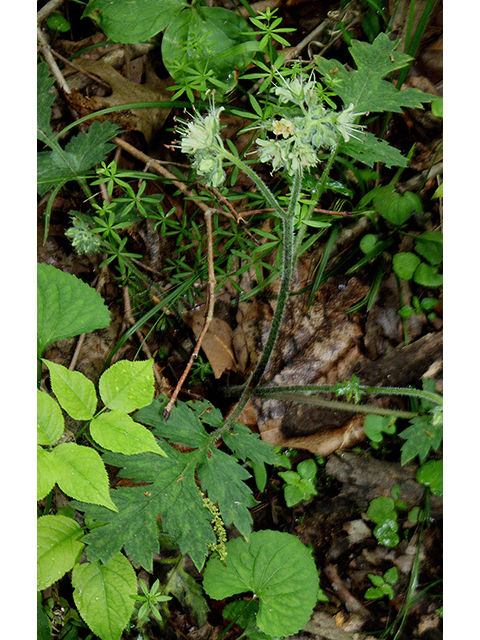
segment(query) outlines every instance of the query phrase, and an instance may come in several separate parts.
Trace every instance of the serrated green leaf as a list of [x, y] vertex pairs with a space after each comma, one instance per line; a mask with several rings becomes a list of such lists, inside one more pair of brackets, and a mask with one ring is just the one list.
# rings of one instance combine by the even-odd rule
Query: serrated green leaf
[[109, 152], [114, 149], [114, 145], [107, 142], [120, 133], [120, 128], [115, 124], [109, 121], [101, 122], [95, 120], [87, 132], [82, 132], [71, 139], [63, 150], [57, 143], [51, 151], [43, 151], [37, 154], [37, 190], [40, 195], [44, 195], [53, 187], [66, 180], [82, 180], [85, 174], [97, 164], [104, 160]]
[[37, 500], [42, 500], [52, 489], [56, 481], [57, 473], [55, 465], [55, 460], [53, 454], [45, 450], [41, 447], [37, 445]]
[[199, 626], [205, 625], [207, 615], [210, 610], [209, 606], [204, 596], [200, 584], [180, 566], [174, 567], [167, 575], [165, 582], [170, 593], [195, 617]]
[[443, 276], [438, 273], [438, 267], [421, 262], [416, 269], [413, 278], [416, 283], [422, 286], [429, 287], [438, 287], [442, 286], [443, 282]]
[[315, 605], [319, 584], [318, 573], [310, 551], [292, 534], [266, 530], [252, 533], [249, 543], [240, 538], [227, 542], [227, 558], [225, 566], [218, 558], [212, 558], [208, 561], [204, 575], [204, 589], [213, 598], [218, 600], [250, 590], [259, 601], [260, 605], [256, 623], [259, 629], [273, 635], [283, 636], [294, 634], [306, 624]]
[[[216, 539], [210, 521], [210, 513], [204, 508], [201, 496], [195, 481], [195, 468], [199, 455], [195, 452], [183, 454], [166, 445], [168, 458], [149, 453], [126, 456], [118, 454], [105, 454], [104, 459], [107, 464], [124, 467], [119, 476], [132, 478], [137, 482], [151, 482], [148, 486], [125, 489], [120, 493], [122, 501], [119, 505], [119, 514], [111, 518], [105, 526], [96, 529], [87, 536], [89, 546], [87, 554], [89, 558], [107, 558], [113, 548], [120, 549], [123, 543], [133, 544], [136, 537], [148, 538], [148, 545], [150, 549], [156, 544], [158, 549], [158, 539], [156, 528], [156, 519], [160, 512], [164, 530], [169, 533], [182, 552], [188, 553], [199, 570], [202, 569], [208, 550], [207, 543], [215, 543]], [[115, 489], [112, 493], [115, 500], [120, 489]], [[154, 523], [155, 527], [147, 529], [149, 522]], [[133, 556], [132, 547], [127, 552]]]
[[203, 445], [207, 442], [208, 436], [203, 425], [186, 403], [179, 402], [173, 407], [167, 422], [163, 416], [163, 411], [167, 401], [161, 402], [154, 400], [150, 405], [135, 413], [134, 419], [142, 423], [154, 427], [154, 431], [155, 435], [168, 439], [173, 442], [184, 444], [190, 447], [199, 447]]
[[217, 449], [211, 448], [209, 457], [203, 462], [198, 465], [197, 473], [203, 490], [208, 492], [208, 496], [213, 502], [218, 504], [224, 523], [228, 526], [233, 523], [244, 537], [248, 538], [251, 532], [252, 520], [249, 509], [257, 504], [253, 497], [251, 489], [243, 482], [252, 476], [240, 465], [236, 459]]
[[66, 367], [46, 360], [42, 360], [49, 370], [52, 389], [56, 396], [58, 401], [62, 407], [70, 416], [76, 420], [91, 420], [94, 415], [97, 403], [97, 399], [94, 384], [89, 380], [80, 372], [68, 370]]
[[402, 439], [406, 440], [401, 449], [401, 464], [404, 465], [418, 455], [421, 465], [425, 462], [431, 449], [436, 451], [441, 443], [443, 435], [443, 423], [433, 424], [429, 416], [418, 416], [410, 420], [411, 426], [408, 427], [399, 434]]
[[149, 451], [165, 456], [165, 452], [161, 449], [152, 433], [142, 425], [136, 422], [124, 412], [119, 410], [114, 410], [98, 415], [90, 424], [90, 433], [94, 440], [103, 448], [128, 455]]
[[50, 265], [37, 264], [37, 356], [41, 357], [46, 347], [58, 340], [97, 330], [108, 326], [110, 322], [110, 313], [101, 296], [92, 288], [75, 276], [64, 272]]
[[152, 403], [154, 392], [153, 358], [145, 361], [133, 362], [124, 360], [116, 363], [104, 372], [99, 381], [99, 390], [102, 400], [108, 408], [112, 410], [116, 409], [128, 413]]
[[232, 429], [223, 435], [224, 443], [242, 460], [251, 462], [258, 465], [266, 464], [279, 465], [279, 458], [275, 453], [272, 445], [262, 440], [259, 435], [252, 432], [247, 426], [240, 423], [235, 423]]
[[54, 448], [52, 453], [55, 457], [55, 465], [57, 469], [57, 483], [61, 490], [70, 496], [79, 500], [105, 506], [117, 512], [117, 508], [110, 497], [108, 476], [101, 458], [97, 452], [91, 448], [73, 443], [63, 443]]
[[417, 481], [429, 487], [432, 493], [437, 496], [442, 497], [443, 495], [443, 460], [430, 460], [423, 465], [417, 472], [416, 477]]
[[74, 588], [73, 598], [80, 614], [93, 632], [103, 640], [118, 640], [131, 617], [134, 606], [134, 597], [137, 593], [137, 583], [135, 571], [127, 559], [121, 554], [116, 554], [107, 565], [99, 563], [87, 563], [75, 566], [72, 575], [72, 584]]
[[382, 80], [386, 75], [407, 65], [412, 59], [408, 56], [395, 50], [400, 41], [391, 41], [386, 33], [380, 33], [371, 44], [353, 39], [350, 51], [358, 70], [348, 71], [341, 63], [336, 60], [317, 57], [316, 62], [317, 67], [322, 75], [329, 79], [333, 77], [337, 79], [335, 90], [347, 107], [352, 102], [356, 112], [401, 112], [403, 107], [409, 107], [422, 108], [424, 102], [431, 102], [436, 97], [411, 88], [400, 91], [392, 83]]
[[391, 434], [395, 433], [395, 422], [390, 418], [383, 416], [370, 414], [365, 417], [364, 428], [366, 436], [373, 442], [380, 442], [384, 439], [382, 433]]
[[59, 515], [46, 515], [37, 519], [37, 590], [43, 590], [61, 578], [65, 573], [71, 569], [83, 550], [84, 544], [81, 540], [83, 532], [80, 526], [75, 520]]
[[131, 0], [114, 3], [110, 0], [91, 0], [86, 7], [82, 17], [90, 17], [97, 21], [102, 30], [108, 38], [116, 42], [127, 43], [136, 43], [145, 41], [162, 31], [176, 16], [181, 10], [188, 6], [187, 0], [164, 0], [160, 3], [156, 0]]
[[421, 261], [419, 257], [410, 252], [398, 252], [393, 257], [392, 263], [394, 272], [398, 275], [399, 278], [406, 280], [410, 280]]
[[372, 167], [377, 163], [383, 163], [388, 169], [395, 166], [402, 167], [406, 167], [408, 163], [407, 159], [398, 150], [383, 139], [379, 139], [370, 132], [366, 132], [359, 141], [351, 137], [347, 143], [341, 142], [339, 146], [339, 153], [349, 156], [355, 160]]
[[64, 420], [62, 412], [57, 402], [49, 395], [37, 389], [37, 444], [51, 446], [55, 444], [60, 438], [64, 431]]

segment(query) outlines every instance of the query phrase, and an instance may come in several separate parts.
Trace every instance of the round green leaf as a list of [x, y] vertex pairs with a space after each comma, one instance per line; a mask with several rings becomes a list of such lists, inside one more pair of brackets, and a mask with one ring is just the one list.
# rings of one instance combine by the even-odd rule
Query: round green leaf
[[362, 237], [360, 241], [359, 246], [361, 250], [364, 254], [368, 254], [374, 248], [377, 243], [377, 237], [373, 234], [367, 234]]
[[65, 18], [63, 15], [57, 12], [53, 12], [47, 19], [47, 26], [51, 29], [55, 31], [68, 32], [70, 28], [69, 22]]
[[81, 540], [83, 532], [79, 524], [73, 519], [58, 515], [46, 515], [37, 519], [37, 590], [43, 590], [58, 580], [68, 571], [72, 568], [76, 560], [83, 551], [84, 544]]
[[116, 409], [129, 413], [148, 405], [153, 401], [154, 392], [153, 358], [145, 361], [136, 362], [122, 361], [117, 362], [104, 372], [99, 381], [99, 390], [101, 398], [107, 407], [112, 410]]
[[309, 459], [301, 462], [297, 467], [297, 472], [304, 478], [311, 481], [315, 481], [316, 477], [317, 467], [313, 459]]
[[37, 445], [37, 500], [42, 500], [51, 490], [56, 482], [57, 474], [55, 464], [55, 459], [52, 453], [45, 450], [41, 447]]
[[128, 455], [150, 451], [165, 456], [167, 456], [157, 443], [156, 439], [150, 431], [142, 425], [135, 422], [132, 418], [122, 411], [115, 410], [100, 415], [91, 422], [90, 427], [90, 432], [95, 441], [102, 447], [117, 452], [123, 453]]
[[430, 460], [420, 467], [416, 476], [417, 481], [429, 487], [433, 494], [437, 496], [443, 496], [443, 460]]
[[135, 571], [125, 556], [118, 552], [105, 566], [100, 562], [87, 563], [74, 566], [72, 574], [72, 584], [74, 588], [73, 598], [80, 614], [93, 632], [103, 640], [119, 640], [125, 627], [129, 621], [134, 607], [134, 598], [137, 594], [137, 583]]
[[37, 389], [37, 444], [42, 445], [53, 446], [60, 438], [64, 431], [64, 420], [62, 412], [57, 402], [47, 394]]
[[415, 251], [420, 255], [428, 262], [432, 265], [438, 266], [442, 263], [443, 259], [443, 244], [438, 242], [432, 241], [426, 239], [419, 235], [415, 244]]
[[398, 252], [393, 257], [393, 268], [395, 272], [401, 279], [410, 280], [421, 261], [419, 257], [410, 252]]
[[395, 225], [400, 226], [410, 218], [414, 211], [421, 212], [422, 208], [421, 201], [417, 195], [411, 192], [407, 192], [402, 195], [396, 192], [393, 186], [389, 185], [379, 189], [374, 198], [374, 205], [379, 214], [388, 221]]
[[70, 416], [76, 420], [89, 420], [93, 418], [97, 403], [97, 397], [93, 383], [80, 372], [72, 371], [61, 365], [46, 360], [42, 360], [47, 366], [49, 370], [52, 389], [56, 396], [58, 401], [62, 407]]
[[443, 282], [443, 277], [440, 273], [439, 275], [437, 267], [421, 262], [415, 271], [414, 276], [414, 281], [418, 284], [422, 286], [429, 287], [437, 287], [442, 286]]
[[388, 519], [396, 520], [397, 516], [394, 500], [389, 497], [378, 497], [370, 502], [367, 512], [367, 517], [375, 523], [381, 523]]
[[108, 476], [103, 463], [99, 455], [94, 449], [73, 443], [63, 443], [54, 448], [52, 453], [55, 457], [55, 463], [57, 470], [57, 484], [66, 494], [80, 501], [101, 505], [118, 512], [118, 510], [110, 497]]
[[394, 547], [398, 545], [400, 541], [398, 534], [398, 524], [395, 519], [388, 518], [381, 523], [376, 526], [374, 530], [374, 534], [378, 541], [382, 546], [389, 547]]
[[206, 565], [203, 584], [206, 592], [213, 598], [219, 600], [240, 593], [251, 591], [259, 602], [259, 610], [256, 622], [259, 629], [271, 635], [283, 636], [294, 634], [306, 624], [315, 605], [319, 586], [318, 572], [310, 552], [294, 535], [275, 531], [266, 530], [252, 533], [248, 542], [241, 537], [227, 542], [227, 558], [225, 566], [218, 558], [211, 558]]

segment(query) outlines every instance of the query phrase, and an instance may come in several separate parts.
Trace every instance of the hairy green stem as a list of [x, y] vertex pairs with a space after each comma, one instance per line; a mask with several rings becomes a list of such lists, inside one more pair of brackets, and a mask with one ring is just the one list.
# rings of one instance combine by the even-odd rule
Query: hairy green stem
[[301, 173], [296, 173], [293, 180], [289, 207], [286, 216], [282, 211], [283, 234], [282, 269], [281, 283], [271, 327], [261, 356], [249, 377], [239, 400], [233, 411], [227, 419], [222, 430], [228, 430], [235, 420], [239, 417], [253, 390], [260, 381], [267, 367], [276, 342], [284, 315], [293, 276], [294, 266], [294, 242], [295, 238], [294, 225], [294, 216], [296, 204], [300, 190], [302, 177]]

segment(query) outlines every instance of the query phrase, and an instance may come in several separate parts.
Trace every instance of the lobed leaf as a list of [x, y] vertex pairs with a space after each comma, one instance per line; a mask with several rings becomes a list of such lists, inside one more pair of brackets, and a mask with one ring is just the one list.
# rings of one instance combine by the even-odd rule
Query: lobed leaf
[[99, 392], [102, 400], [110, 410], [121, 410], [127, 414], [151, 403], [154, 395], [153, 359], [144, 361], [132, 362], [124, 360], [116, 363], [104, 372], [99, 381]]
[[195, 414], [186, 403], [179, 402], [173, 407], [167, 422], [163, 416], [163, 411], [165, 406], [168, 401], [161, 402], [154, 400], [150, 405], [137, 412], [134, 417], [138, 421], [148, 425], [154, 427], [154, 433], [158, 436], [168, 439], [173, 442], [183, 444], [190, 447], [199, 447], [206, 444], [208, 440], [208, 436], [201, 422]]
[[84, 544], [81, 540], [83, 532], [80, 526], [75, 520], [59, 515], [45, 515], [37, 519], [37, 590], [45, 589], [61, 578], [65, 573], [71, 569], [83, 550]]
[[73, 443], [62, 443], [53, 450], [57, 472], [57, 484], [66, 494], [79, 500], [105, 506], [117, 512], [117, 508], [110, 497], [108, 476], [100, 456], [94, 449]]
[[93, 289], [74, 275], [62, 271], [50, 265], [37, 264], [37, 354], [39, 358], [48, 346], [58, 340], [93, 331], [108, 326], [110, 322], [110, 314], [101, 296]]
[[97, 404], [97, 399], [94, 384], [80, 372], [68, 370], [66, 367], [46, 360], [42, 360], [49, 370], [52, 389], [56, 396], [58, 401], [62, 407], [70, 416], [76, 420], [92, 420]]
[[230, 540], [227, 544], [227, 558], [225, 566], [218, 558], [211, 558], [207, 563], [204, 575], [204, 589], [212, 598], [219, 600], [250, 590], [258, 600], [260, 604], [256, 623], [259, 629], [271, 635], [284, 636], [294, 634], [306, 624], [316, 602], [319, 583], [318, 573], [310, 551], [292, 534], [266, 530], [251, 534], [250, 543], [241, 538]]
[[64, 420], [62, 412], [57, 402], [48, 394], [37, 389], [37, 444], [51, 446], [55, 444], [60, 438], [64, 431]]
[[166, 456], [165, 452], [161, 449], [152, 433], [142, 425], [136, 422], [124, 412], [119, 410], [115, 410], [101, 414], [90, 422], [90, 433], [94, 440], [102, 447], [111, 451], [123, 453], [127, 455], [149, 451], [153, 452], [162, 456]]
[[235, 423], [232, 429], [223, 435], [223, 439], [226, 445], [242, 460], [251, 462], [258, 465], [266, 464], [279, 465], [279, 459], [274, 450], [272, 445], [262, 440], [259, 435], [254, 433], [246, 426], [240, 423]]
[[118, 640], [131, 617], [134, 606], [134, 597], [137, 593], [137, 581], [135, 572], [129, 561], [121, 554], [116, 554], [106, 566], [98, 562], [76, 565], [72, 573], [72, 584], [74, 588], [73, 598], [80, 614], [93, 632], [103, 640]]
[[402, 439], [406, 440], [401, 449], [401, 464], [404, 465], [418, 455], [421, 465], [425, 462], [431, 449], [436, 451], [441, 443], [443, 435], [443, 423], [434, 424], [428, 415], [413, 417], [410, 421], [410, 426], [408, 427], [399, 434]]

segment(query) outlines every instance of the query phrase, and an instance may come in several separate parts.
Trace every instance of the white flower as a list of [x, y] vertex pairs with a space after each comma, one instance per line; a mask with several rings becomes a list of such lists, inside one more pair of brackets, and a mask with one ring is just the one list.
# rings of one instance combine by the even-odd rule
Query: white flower
[[187, 154], [194, 154], [200, 151], [213, 151], [215, 144], [221, 142], [219, 135], [220, 131], [220, 125], [219, 114], [225, 109], [222, 107], [216, 108], [212, 107], [206, 116], [198, 116], [192, 121], [186, 124], [179, 132], [183, 135], [180, 146], [182, 151]]
[[284, 118], [283, 118], [279, 120], [274, 120], [272, 124], [272, 129], [274, 133], [277, 137], [281, 135], [285, 138], [287, 138], [294, 134], [295, 126], [293, 122]]
[[358, 140], [362, 139], [354, 134], [363, 133], [364, 125], [353, 124], [356, 117], [363, 115], [367, 112], [353, 113], [354, 104], [350, 103], [349, 107], [338, 114], [336, 118], [336, 124], [339, 132], [343, 137], [345, 142], [348, 142], [349, 138], [352, 137]]

